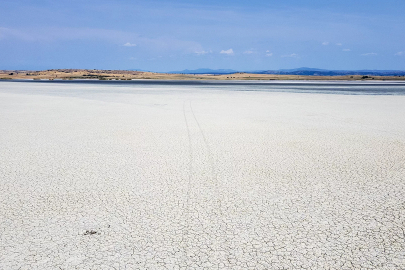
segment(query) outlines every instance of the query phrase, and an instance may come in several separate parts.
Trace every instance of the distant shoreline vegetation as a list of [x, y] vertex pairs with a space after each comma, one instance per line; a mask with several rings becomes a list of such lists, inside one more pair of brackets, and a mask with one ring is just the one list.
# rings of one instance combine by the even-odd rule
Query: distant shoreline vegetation
[[343, 70], [338, 71], [308, 68], [297, 68], [299, 69], [279, 70], [263, 70], [243, 72], [233, 70], [225, 69], [216, 70], [206, 69], [188, 70], [164, 73], [130, 70], [118, 70], [74, 69], [54, 69], [38, 71], [24, 70], [0, 70], [0, 80], [11, 80], [15, 79], [32, 80], [100, 80], [104, 81], [109, 80], [131, 80], [142, 79], [165, 80], [350, 80], [405, 80], [405, 71], [391, 70], [359, 70], [355, 71]]

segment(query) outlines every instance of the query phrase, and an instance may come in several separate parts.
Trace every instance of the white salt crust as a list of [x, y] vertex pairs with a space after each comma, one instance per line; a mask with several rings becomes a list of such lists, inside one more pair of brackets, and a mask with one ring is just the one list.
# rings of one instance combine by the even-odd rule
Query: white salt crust
[[228, 87], [165, 86], [65, 84], [2, 82], [0, 86], [0, 269], [354, 269], [405, 269], [405, 96], [383, 96], [248, 92], [229, 91]]

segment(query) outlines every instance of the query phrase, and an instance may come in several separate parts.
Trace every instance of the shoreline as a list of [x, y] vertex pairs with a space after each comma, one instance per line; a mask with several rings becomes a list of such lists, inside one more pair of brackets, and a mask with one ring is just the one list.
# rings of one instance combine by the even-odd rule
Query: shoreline
[[108, 88], [121, 87], [134, 89], [147, 88], [178, 89], [176, 88], [186, 87], [191, 90], [200, 88], [209, 89], [221, 89], [230, 91], [271, 92], [310, 93], [336, 94], [349, 95], [392, 95], [405, 96], [405, 81], [380, 81], [376, 80], [370, 81], [364, 81], [310, 80], [266, 80], [188, 80], [164, 80], [144, 79], [122, 80], [103, 80], [87, 79], [63, 80], [59, 79], [53, 80], [48, 80], [44, 79], [40, 80], [18, 79], [15, 80], [4, 80], [0, 85], [0, 90], [3, 90], [14, 85], [21, 85], [25, 84], [31, 87], [75, 87], [79, 85], [85, 87]]
[[26, 78], [10, 79], [4, 79], [0, 78], [0, 82], [24, 82], [57, 83], [88, 83], [113, 84], [118, 83], [122, 84], [141, 83], [148, 83], [152, 84], [157, 83], [178, 84], [176, 83], [185, 84], [197, 84], [195, 85], [206, 84], [231, 85], [236, 85], [240, 84], [245, 85], [287, 85], [312, 85], [310, 84], [319, 85], [330, 85], [334, 84], [351, 85], [401, 85], [405, 85], [405, 80], [391, 80], [387, 79], [373, 80], [337, 80], [327, 79], [323, 80], [305, 79], [293, 80], [289, 79], [281, 80], [245, 80], [241, 79], [225, 80], [201, 79], [202, 80], [192, 79], [139, 79], [117, 80], [80, 79], [30, 79]]
[[405, 76], [385, 76], [363, 75], [342, 75], [337, 76], [293, 75], [264, 74], [246, 73], [240, 72], [232, 74], [176, 74], [149, 72], [118, 70], [90, 70], [68, 69], [59, 69], [57, 70], [33, 71], [24, 71], [0, 70], [0, 81], [7, 80], [32, 80], [36, 81], [43, 80], [86, 80], [109, 81], [151, 80], [170, 81], [168, 80], [187, 81], [185, 80], [194, 81], [206, 80], [221, 81], [405, 81]]

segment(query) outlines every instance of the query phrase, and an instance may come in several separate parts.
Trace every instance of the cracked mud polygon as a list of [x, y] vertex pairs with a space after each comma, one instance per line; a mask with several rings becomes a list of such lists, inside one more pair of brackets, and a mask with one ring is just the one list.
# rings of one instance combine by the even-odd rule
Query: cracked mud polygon
[[284, 91], [242, 91], [248, 86], [142, 85], [133, 84], [123, 85], [106, 84], [1, 82], [0, 87], [0, 269], [405, 269], [405, 95], [350, 95], [339, 93]]

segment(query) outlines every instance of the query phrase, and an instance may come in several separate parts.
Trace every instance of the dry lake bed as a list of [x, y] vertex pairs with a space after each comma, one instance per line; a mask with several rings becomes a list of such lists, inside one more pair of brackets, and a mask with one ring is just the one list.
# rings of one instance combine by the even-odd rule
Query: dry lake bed
[[270, 269], [405, 269], [405, 84], [385, 82], [376, 83], [346, 82], [177, 82], [173, 81], [101, 82], [29, 82], [0, 82], [0, 269]]

